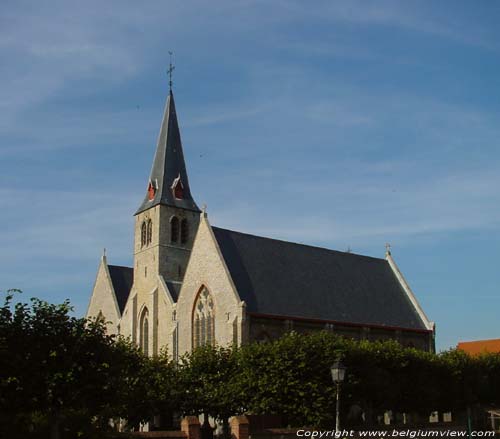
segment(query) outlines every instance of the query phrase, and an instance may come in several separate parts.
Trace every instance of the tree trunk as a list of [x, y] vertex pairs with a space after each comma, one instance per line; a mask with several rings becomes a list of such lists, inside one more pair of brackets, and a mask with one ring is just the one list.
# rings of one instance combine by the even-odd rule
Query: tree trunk
[[54, 417], [51, 421], [50, 430], [50, 439], [60, 439], [60, 420], [58, 417]]
[[227, 417], [224, 417], [222, 421], [223, 423], [223, 428], [222, 435], [224, 439], [230, 439], [231, 435], [230, 433], [229, 422]]
[[201, 427], [201, 438], [204, 439], [213, 439], [213, 429], [210, 424], [208, 420], [208, 416], [207, 413], [204, 413], [204, 421]]

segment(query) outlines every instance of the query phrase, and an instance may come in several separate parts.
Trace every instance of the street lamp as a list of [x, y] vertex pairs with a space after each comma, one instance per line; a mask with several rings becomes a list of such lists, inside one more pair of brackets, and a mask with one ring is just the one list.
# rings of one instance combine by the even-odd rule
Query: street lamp
[[336, 385], [337, 389], [336, 394], [336, 421], [335, 428], [336, 432], [340, 431], [340, 423], [339, 419], [340, 407], [340, 388], [341, 384], [344, 380], [345, 376], [346, 368], [340, 360], [341, 359], [337, 359], [331, 367], [331, 372], [332, 380]]

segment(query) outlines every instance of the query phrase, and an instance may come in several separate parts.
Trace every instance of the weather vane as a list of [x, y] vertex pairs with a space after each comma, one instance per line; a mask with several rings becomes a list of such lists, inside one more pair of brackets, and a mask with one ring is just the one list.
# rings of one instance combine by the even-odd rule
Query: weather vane
[[172, 76], [173, 72], [175, 68], [175, 67], [172, 63], [172, 58], [173, 52], [171, 51], [169, 51], [170, 61], [169, 68], [167, 71], [167, 72], [169, 76], [169, 82], [170, 92], [172, 89], [172, 83], [173, 85]]
[[390, 243], [386, 243], [385, 245], [386, 251], [387, 254], [391, 254], [391, 245]]

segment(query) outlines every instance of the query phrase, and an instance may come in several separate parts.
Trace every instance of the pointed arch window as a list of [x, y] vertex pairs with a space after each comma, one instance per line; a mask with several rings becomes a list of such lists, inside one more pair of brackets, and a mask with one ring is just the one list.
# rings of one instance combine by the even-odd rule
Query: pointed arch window
[[193, 314], [192, 331], [193, 329], [193, 349], [204, 345], [215, 345], [215, 307], [213, 299], [207, 288], [203, 287], [194, 305]]
[[151, 244], [152, 240], [152, 221], [150, 218], [147, 222], [147, 244]]
[[179, 220], [175, 215], [171, 220], [171, 235], [170, 239], [171, 243], [177, 243], [179, 239]]
[[149, 219], [142, 222], [141, 227], [141, 247], [148, 245], [152, 242], [152, 221], [153, 220]]
[[141, 223], [141, 247], [144, 247], [146, 244], [147, 246], [147, 226], [146, 221], [143, 221], [142, 225]]
[[141, 314], [140, 323], [139, 329], [140, 329], [139, 339], [141, 351], [147, 356], [149, 355], [149, 316], [148, 309], [144, 308]]
[[189, 227], [188, 220], [186, 219], [182, 219], [181, 224], [181, 242], [182, 244], [186, 244], [188, 240], [189, 236]]

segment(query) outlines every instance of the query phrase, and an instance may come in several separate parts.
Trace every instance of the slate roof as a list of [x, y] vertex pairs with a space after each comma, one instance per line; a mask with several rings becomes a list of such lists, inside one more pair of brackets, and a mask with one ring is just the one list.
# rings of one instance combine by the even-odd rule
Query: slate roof
[[129, 267], [110, 265], [108, 265], [108, 268], [118, 304], [121, 315], [124, 310], [133, 282], [133, 269]]
[[[162, 121], [155, 155], [149, 181], [157, 188], [154, 197], [151, 201], [147, 191], [144, 199], [137, 211], [135, 215], [155, 205], [162, 204], [200, 212], [191, 194], [188, 179], [184, 158], [174, 99], [172, 91], [170, 91], [166, 104]], [[175, 198], [172, 189], [172, 185], [175, 179], [179, 177], [182, 183], [183, 191], [183, 195], [182, 199]]]
[[358, 324], [396, 327], [423, 330], [427, 329], [414, 308], [386, 260], [261, 237], [213, 227], [214, 234], [241, 299], [246, 302], [248, 312], [272, 315], [325, 320]]
[[174, 281], [167, 281], [169, 280], [165, 281], [170, 292], [173, 300], [176, 302], [179, 295], [182, 284], [182, 282]]
[[[125, 306], [133, 284], [133, 268], [122, 266], [108, 265], [108, 268], [120, 311], [120, 313], [123, 313]], [[177, 300], [182, 284], [181, 282], [173, 281], [166, 281], [167, 286], [171, 294], [174, 301], [178, 301]]]

